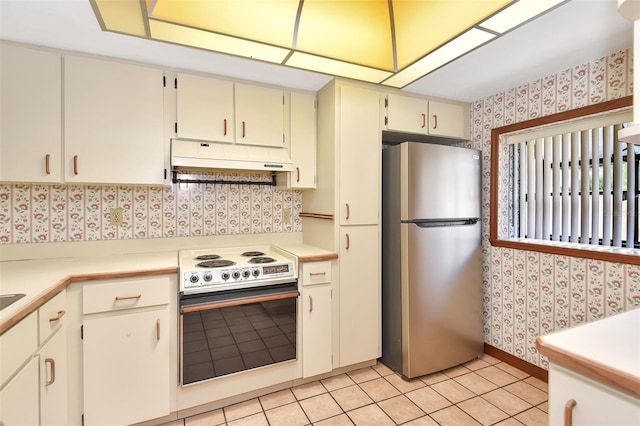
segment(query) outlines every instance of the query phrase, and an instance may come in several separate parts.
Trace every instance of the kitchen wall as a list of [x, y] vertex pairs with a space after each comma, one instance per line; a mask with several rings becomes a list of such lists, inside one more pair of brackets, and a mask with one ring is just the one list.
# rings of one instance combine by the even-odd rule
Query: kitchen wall
[[483, 255], [484, 281], [484, 342], [546, 369], [549, 361], [537, 352], [534, 342], [537, 336], [598, 319], [640, 306], [640, 266], [494, 247], [489, 244], [490, 150], [491, 129], [497, 127], [630, 95], [632, 95], [632, 49], [630, 48], [559, 72], [473, 102], [471, 122], [472, 146], [483, 151]]
[[[169, 187], [0, 184], [0, 244], [18, 244], [22, 243], [115, 240], [285, 232], [299, 232], [303, 229], [300, 217], [302, 198], [300, 191], [278, 190], [271, 186], [252, 185], [192, 184], [173, 184]], [[265, 174], [215, 173], [210, 178], [233, 180], [270, 180]], [[109, 225], [110, 208], [122, 207], [124, 211], [124, 224], [117, 227]], [[284, 209], [290, 209], [292, 219], [285, 224], [282, 219]]]

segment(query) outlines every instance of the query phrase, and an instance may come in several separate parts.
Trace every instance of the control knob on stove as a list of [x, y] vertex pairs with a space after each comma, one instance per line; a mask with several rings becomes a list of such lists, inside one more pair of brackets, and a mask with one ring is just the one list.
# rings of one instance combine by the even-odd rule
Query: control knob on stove
[[254, 277], [258, 277], [260, 274], [260, 270], [257, 268], [256, 268], [252, 270], [252, 274]]
[[246, 278], [250, 277], [251, 273], [250, 270], [246, 269], [242, 271], [242, 275], [245, 279]]
[[232, 277], [235, 279], [238, 279], [240, 277], [240, 273], [239, 271], [235, 271], [232, 273]]
[[221, 274], [221, 278], [226, 281], [227, 280], [228, 280], [230, 276], [228, 272], [224, 272]]
[[204, 281], [209, 282], [213, 279], [213, 277], [211, 273], [208, 272], [203, 275], [203, 277]]
[[189, 278], [189, 280], [190, 282], [195, 284], [196, 283], [199, 281], [199, 278], [197, 274], [192, 274]]

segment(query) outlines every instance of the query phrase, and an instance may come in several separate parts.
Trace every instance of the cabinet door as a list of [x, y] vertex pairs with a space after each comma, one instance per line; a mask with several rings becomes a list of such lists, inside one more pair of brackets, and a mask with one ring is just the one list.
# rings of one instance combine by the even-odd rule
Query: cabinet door
[[129, 424], [149, 420], [170, 414], [170, 365], [168, 308], [150, 311], [87, 319], [83, 320], [84, 332], [83, 352], [84, 390], [84, 425], [105, 424]]
[[290, 153], [294, 168], [294, 171], [290, 173], [290, 187], [295, 189], [312, 188], [316, 188], [316, 118], [315, 95], [296, 92], [291, 92], [290, 111], [290, 134], [291, 140]]
[[62, 142], [61, 55], [38, 50], [3, 44], [0, 50], [0, 153], [0, 181], [41, 182], [62, 182]]
[[34, 356], [0, 392], [0, 419], [6, 426], [32, 426], [40, 424], [39, 419], [38, 378], [38, 358]]
[[179, 73], [177, 77], [177, 138], [214, 141], [232, 143], [234, 140], [233, 82], [199, 76]]
[[640, 399], [624, 393], [559, 366], [551, 364], [549, 374], [549, 425], [556, 425], [566, 424], [565, 419], [565, 404], [572, 399], [576, 401], [576, 405], [572, 410], [573, 424], [578, 425], [596, 426], [603, 425], [613, 426], [618, 425], [640, 425]]
[[340, 230], [339, 306], [340, 354], [340, 367], [378, 358], [380, 354], [380, 305], [379, 239], [378, 226], [342, 226]]
[[283, 147], [284, 143], [283, 137], [284, 133], [284, 94], [282, 90], [236, 83], [235, 87], [236, 115], [236, 143], [239, 144], [278, 147]]
[[164, 184], [163, 102], [163, 72], [158, 69], [110, 61], [70, 56], [65, 56], [65, 181], [77, 183], [141, 184]]
[[424, 134], [428, 133], [427, 122], [427, 101], [423, 99], [406, 96], [402, 96], [394, 94], [389, 94], [387, 98], [387, 109], [386, 114], [387, 120], [386, 129], [392, 131], [397, 131]]
[[375, 91], [343, 85], [340, 89], [339, 160], [339, 186], [340, 190], [338, 214], [340, 218], [340, 224], [378, 224], [380, 177], [381, 134], [379, 123], [379, 94]]
[[302, 293], [303, 300], [302, 305], [302, 355], [303, 377], [309, 377], [328, 372], [332, 370], [332, 312], [331, 289], [330, 285], [305, 286]]
[[455, 104], [451, 104], [435, 101], [429, 101], [428, 105], [429, 111], [428, 130], [429, 134], [433, 135], [451, 137], [464, 139], [468, 137], [468, 120], [465, 118], [466, 108], [460, 105]]
[[67, 364], [67, 329], [66, 324], [64, 324], [42, 348], [39, 353], [40, 369], [40, 403], [41, 425], [68, 425], [68, 418], [67, 373], [68, 369]]

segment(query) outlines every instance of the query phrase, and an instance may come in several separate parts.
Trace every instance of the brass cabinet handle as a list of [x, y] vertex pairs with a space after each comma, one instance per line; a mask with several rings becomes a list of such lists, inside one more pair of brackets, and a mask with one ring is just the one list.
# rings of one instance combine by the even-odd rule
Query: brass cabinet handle
[[226, 136], [227, 134], [227, 119], [225, 119], [223, 120], [224, 126], [223, 125], [224, 129], [223, 135]]
[[310, 302], [309, 312], [312, 312], [313, 310], [313, 301], [312, 296], [309, 296], [309, 304]]
[[64, 316], [66, 312], [63, 310], [59, 310], [57, 316], [53, 317], [49, 319], [49, 322], [54, 322], [59, 320]]
[[574, 399], [570, 399], [565, 405], [564, 412], [564, 425], [567, 426], [572, 426], [572, 424], [573, 418], [572, 420], [573, 409], [577, 404], [577, 403]]
[[156, 337], [159, 342], [160, 339], [160, 319], [157, 319], [156, 326]]
[[346, 236], [346, 249], [348, 250], [350, 247], [350, 239], [349, 234], [345, 234]]
[[78, 156], [76, 155], [74, 155], [73, 160], [73, 166], [74, 174], [77, 175], [78, 173]]
[[438, 119], [437, 115], [434, 114], [433, 116], [434, 118], [434, 125], [433, 129], [436, 129], [438, 126]]
[[55, 381], [55, 363], [54, 359], [50, 358], [46, 358], [45, 360], [45, 364], [49, 364], [51, 373], [50, 376], [50, 380], [47, 381], [45, 385], [47, 386], [52, 385]]
[[346, 219], [348, 220], [350, 217], [350, 207], [348, 203], [344, 204], [346, 205]]
[[46, 154], [45, 159], [45, 170], [47, 175], [50, 175], [50, 154]]
[[325, 276], [326, 274], [326, 272], [312, 272], [314, 273], [309, 273], [310, 276]]
[[297, 177], [296, 182], [300, 182], [300, 171], [299, 167], [296, 167], [296, 169]]
[[424, 128], [426, 125], [426, 114], [424, 113], [421, 114], [422, 118], [422, 123], [421, 128]]
[[117, 301], [133, 299], [137, 299], [141, 298], [141, 294], [136, 294], [138, 295], [126, 296], [116, 296], [115, 299]]
[[242, 121], [242, 138], [244, 138], [246, 134], [246, 125], [245, 121]]

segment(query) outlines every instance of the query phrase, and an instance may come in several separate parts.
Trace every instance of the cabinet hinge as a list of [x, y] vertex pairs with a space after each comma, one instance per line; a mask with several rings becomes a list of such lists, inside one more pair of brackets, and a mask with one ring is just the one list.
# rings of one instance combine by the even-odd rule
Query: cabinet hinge
[[282, 137], [283, 135], [282, 140], [283, 144], [285, 144], [285, 136], [283, 133]]
[[82, 414], [81, 417], [81, 425], [84, 426], [84, 414]]
[[168, 179], [167, 178], [167, 170], [165, 167], [164, 172], [164, 180]]
[[84, 336], [83, 325], [81, 327], [81, 340], [83, 340]]
[[163, 76], [163, 87], [166, 87], [166, 76]]
[[174, 88], [177, 89], [177, 78], [175, 78], [174, 81]]
[[388, 97], [386, 97], [385, 100], [385, 107], [388, 107]]
[[177, 134], [178, 125], [176, 121], [174, 124], [174, 132]]
[[385, 126], [388, 125], [388, 118], [389, 117], [385, 116], [384, 121]]
[[283, 96], [283, 105], [285, 105], [285, 96]]

